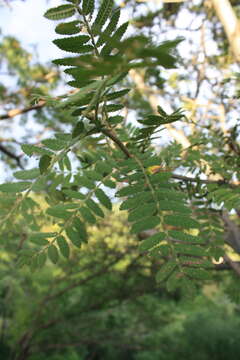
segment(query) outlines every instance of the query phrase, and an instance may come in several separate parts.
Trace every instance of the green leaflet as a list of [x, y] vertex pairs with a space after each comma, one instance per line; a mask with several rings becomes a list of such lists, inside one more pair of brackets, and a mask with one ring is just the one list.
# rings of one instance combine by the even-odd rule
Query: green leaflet
[[65, 51], [76, 53], [81, 53], [81, 46], [87, 42], [89, 41], [90, 37], [87, 35], [79, 35], [79, 36], [64, 38], [60, 39], [56, 39], [52, 42], [61, 49]]
[[105, 176], [111, 173], [112, 171], [112, 169], [111, 165], [109, 165], [107, 161], [101, 161], [97, 162], [97, 163], [95, 167], [95, 170], [99, 173], [103, 174]]
[[26, 190], [31, 186], [31, 182], [26, 182], [22, 181], [24, 182], [7, 183], [3, 184], [0, 185], [0, 192], [12, 193], [16, 193], [21, 192]]
[[155, 191], [157, 197], [160, 201], [163, 200], [167, 199], [168, 200], [172, 200], [176, 201], [177, 200], [181, 200], [187, 197], [186, 196], [184, 193], [177, 191], [169, 189], [163, 188], [165, 189], [161, 189], [161, 188]]
[[80, 237], [78, 232], [72, 228], [70, 227], [66, 229], [66, 232], [67, 236], [72, 243], [74, 245], [79, 248], [80, 246], [81, 248], [82, 241]]
[[40, 174], [38, 167], [33, 169], [29, 170], [18, 171], [13, 174], [15, 178], [22, 180], [31, 180], [37, 178]]
[[117, 192], [116, 196], [121, 197], [132, 195], [135, 195], [137, 193], [141, 193], [144, 187], [144, 183], [139, 184], [138, 182], [138, 184], [130, 185], [123, 188]]
[[85, 86], [75, 94], [68, 97], [68, 99], [60, 104], [58, 107], [61, 108], [69, 105], [73, 105], [84, 98], [88, 92], [99, 88], [103, 85], [103, 81], [101, 80], [97, 80], [99, 81], [95, 81]]
[[188, 229], [193, 228], [199, 228], [199, 223], [195, 220], [191, 218], [188, 216], [178, 214], [176, 215], [166, 215], [164, 218], [164, 222], [169, 225], [180, 227]]
[[76, 176], [76, 181], [78, 184], [91, 190], [95, 188], [95, 183], [91, 180], [89, 179], [85, 176], [78, 176], [77, 178]]
[[110, 78], [109, 79], [107, 82], [107, 86], [112, 86], [116, 84], [122, 80], [128, 75], [128, 71], [124, 71], [126, 72], [123, 72], [120, 74], [114, 76]]
[[75, 8], [73, 5], [67, 4], [68, 5], [63, 5], [56, 7], [50, 9], [45, 12], [44, 17], [51, 20], [58, 20], [66, 18], [73, 16], [75, 12]]
[[198, 246], [194, 245], [188, 245], [177, 243], [178, 244], [174, 244], [174, 248], [176, 253], [187, 255], [200, 256], [206, 256], [208, 255], [207, 251], [208, 250], [203, 247]]
[[78, 235], [82, 242], [87, 242], [87, 234], [85, 226], [80, 220], [78, 217], [75, 217], [73, 221], [73, 225], [76, 230], [78, 233]]
[[135, 195], [136, 196], [131, 197], [124, 201], [122, 203], [120, 206], [120, 210], [126, 210], [133, 209], [138, 206], [139, 206], [139, 202], [144, 203], [142, 202], [149, 201], [153, 201], [153, 197], [151, 192], [142, 192]]
[[53, 208], [48, 208], [46, 211], [47, 214], [52, 216], [55, 217], [66, 220], [70, 218], [72, 214], [69, 212], [64, 209], [66, 208], [62, 208], [62, 209], [58, 207], [51, 207]]
[[109, 100], [113, 100], [117, 98], [121, 97], [127, 94], [130, 90], [131, 89], [123, 89], [118, 91], [117, 91], [106, 95], [106, 99]]
[[[43, 239], [44, 240], [48, 238], [51, 238], [56, 236], [56, 233], [54, 232], [34, 232], [36, 233], [31, 233], [28, 238], [30, 240], [28, 241], [36, 242]], [[48, 241], [47, 242], [48, 244]]]
[[170, 292], [172, 292], [179, 288], [181, 285], [181, 280], [183, 275], [184, 274], [178, 271], [180, 270], [177, 269], [175, 270], [174, 270], [168, 278], [166, 284], [167, 290]]
[[85, 195], [82, 194], [82, 193], [72, 190], [64, 189], [63, 191], [64, 195], [65, 193], [68, 197], [76, 199], [83, 200], [85, 199]]
[[59, 34], [66, 35], [71, 35], [76, 34], [80, 32], [80, 22], [77, 20], [74, 21], [66, 23], [62, 23], [56, 26], [58, 27], [55, 28], [55, 32]]
[[181, 285], [180, 283], [181, 288], [181, 292], [184, 298], [191, 300], [192, 299], [196, 296], [197, 290], [196, 286], [193, 281], [189, 280], [189, 279], [185, 277], [181, 279]]
[[45, 252], [40, 252], [42, 253], [38, 254], [37, 259], [39, 268], [41, 268], [45, 265], [47, 258], [47, 256]]
[[169, 179], [170, 179], [172, 174], [169, 172], [160, 172], [155, 174], [154, 174], [150, 176], [150, 181], [152, 184], [156, 184], [167, 183]]
[[44, 155], [40, 158], [39, 163], [39, 169], [41, 174], [42, 174], [46, 173], [51, 163], [51, 159], [52, 160], [50, 156], [48, 155]]
[[85, 174], [90, 180], [97, 181], [101, 181], [102, 179], [102, 175], [97, 172], [98, 171], [93, 170], [89, 170], [85, 172]]
[[118, 104], [108, 104], [110, 105], [105, 105], [104, 109], [108, 112], [115, 112], [120, 110], [124, 108], [124, 105]]
[[52, 60], [52, 64], [53, 63], [57, 65], [68, 66], [81, 66], [82, 64], [81, 57], [86, 56], [84, 55], [77, 57], [68, 57]]
[[108, 122], [112, 125], [116, 125], [122, 123], [124, 119], [124, 117], [119, 115], [115, 115], [117, 116], [112, 116], [108, 118]]
[[82, 121], [79, 121], [75, 126], [72, 133], [72, 138], [74, 138], [78, 136], [84, 132], [84, 125]]
[[125, 33], [128, 27], [129, 22], [125, 22], [119, 27], [113, 35], [108, 41], [101, 51], [101, 56], [105, 57], [110, 55], [111, 52], [113, 48], [115, 48]]
[[104, 180], [103, 183], [103, 185], [112, 189], [115, 189], [116, 187], [116, 183], [111, 180]]
[[190, 268], [186, 267], [185, 269], [184, 267], [184, 273], [190, 277], [190, 278], [202, 280], [207, 280], [211, 279], [211, 274], [205, 270], [204, 269]]
[[63, 158], [64, 165], [67, 170], [70, 171], [72, 170], [71, 162], [68, 156], [67, 157], [67, 153]]
[[186, 256], [181, 256], [178, 258], [182, 265], [185, 266], [205, 268], [210, 269], [214, 269], [214, 263], [213, 265], [212, 261], [208, 260], [205, 258], [196, 257]]
[[189, 214], [191, 213], [191, 209], [188, 208], [182, 204], [178, 202], [170, 200], [163, 200], [159, 201], [159, 209], [163, 211], [170, 211], [177, 212], [185, 214]]
[[159, 232], [147, 238], [142, 241], [141, 242], [139, 246], [139, 250], [143, 252], [146, 251], [150, 250], [152, 248], [157, 245], [159, 245], [160, 242], [166, 238], [166, 234], [162, 232]]
[[90, 224], [94, 224], [96, 223], [96, 219], [90, 210], [86, 207], [81, 207], [79, 210], [79, 211], [84, 219], [86, 221]]
[[51, 244], [48, 248], [48, 257], [54, 265], [55, 264], [58, 262], [59, 257], [58, 250], [56, 246], [52, 244], [52, 246]]
[[159, 217], [155, 216], [151, 216], [153, 217], [148, 217], [144, 219], [133, 224], [131, 229], [131, 233], [139, 233], [139, 232], [155, 228], [160, 222], [160, 221]]
[[206, 241], [202, 239], [201, 238], [200, 240], [198, 236], [194, 236], [183, 232], [181, 231], [171, 230], [167, 233], [169, 233], [169, 236], [173, 238], [173, 239], [185, 241], [191, 243], [189, 242], [197, 243], [201, 243]]
[[43, 144], [48, 148], [51, 150], [57, 151], [61, 150], [65, 148], [67, 144], [67, 142], [56, 139], [45, 139], [47, 140], [43, 140], [42, 143]]
[[92, 14], [94, 10], [94, 2], [96, 1], [92, 0], [83, 0], [82, 5], [82, 10], [83, 14], [88, 15], [88, 14]]
[[103, 0], [99, 10], [98, 11], [97, 16], [92, 26], [92, 32], [96, 35], [99, 33], [106, 22], [111, 13], [113, 5], [113, 0]]
[[140, 205], [135, 209], [131, 212], [129, 213], [128, 220], [129, 221], [131, 222], [139, 220], [146, 217], [147, 216], [153, 215], [157, 210], [155, 203], [145, 204], [140, 203]]
[[21, 147], [22, 150], [26, 155], [31, 156], [34, 154], [47, 155], [51, 156], [53, 153], [50, 151], [41, 147], [40, 147], [33, 145], [27, 144], [23, 144]]
[[49, 244], [48, 240], [41, 238], [34, 238], [34, 237], [28, 240], [30, 241], [37, 245], [41, 246], [45, 246]]
[[115, 10], [112, 15], [108, 25], [102, 34], [100, 35], [96, 45], [99, 47], [100, 46], [104, 44], [104, 42], [108, 40], [109, 38], [109, 37], [116, 28], [120, 17], [120, 10], [119, 8]]
[[105, 207], [110, 210], [112, 210], [112, 204], [110, 200], [106, 194], [104, 193], [102, 189], [97, 189], [95, 192], [95, 194], [100, 203]]
[[104, 214], [102, 210], [98, 205], [98, 204], [91, 199], [88, 199], [86, 202], [86, 204], [92, 212], [96, 214], [96, 215], [101, 217], [104, 218]]
[[69, 246], [65, 238], [63, 237], [65, 236], [58, 236], [57, 239], [57, 244], [59, 248], [60, 252], [62, 255], [63, 256], [68, 259], [70, 254], [70, 251]]
[[162, 266], [160, 270], [157, 272], [156, 276], [156, 280], [157, 282], [161, 282], [171, 275], [172, 271], [173, 272], [177, 265], [176, 260], [170, 260]]

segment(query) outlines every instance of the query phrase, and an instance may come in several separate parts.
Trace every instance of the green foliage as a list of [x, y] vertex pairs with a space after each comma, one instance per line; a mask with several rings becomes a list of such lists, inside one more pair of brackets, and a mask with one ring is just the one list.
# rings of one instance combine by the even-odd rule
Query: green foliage
[[57, 7], [49, 9], [44, 15], [47, 19], [54, 20], [58, 20], [70, 17], [74, 15], [75, 11], [75, 7], [72, 5], [62, 5]]
[[[198, 284], [202, 281], [211, 281], [212, 259], [219, 260], [224, 254], [224, 235], [222, 230], [223, 222], [221, 217], [215, 218], [216, 213], [226, 209], [236, 211], [239, 207], [239, 190], [232, 181], [234, 177], [239, 180], [239, 161], [233, 157], [227, 158], [225, 167], [218, 163], [215, 147], [233, 148], [232, 139], [237, 140], [236, 128], [232, 130], [231, 136], [222, 136], [217, 129], [212, 136], [211, 146], [201, 150], [197, 145], [208, 144], [207, 131], [193, 133], [185, 150], [175, 143], [168, 144], [159, 154], [154, 142], [165, 127], [170, 128], [174, 134], [178, 130], [172, 125], [179, 121], [188, 121], [183, 110], [177, 106], [169, 113], [156, 103], [156, 109], [151, 109], [151, 100], [144, 103], [141, 98], [141, 83], [138, 96], [128, 77], [141, 72], [148, 80], [157, 73], [175, 68], [180, 60], [175, 51], [182, 38], [160, 42], [142, 32], [137, 35], [128, 36], [129, 22], [120, 23], [120, 9], [114, 7], [114, 0], [102, 0], [99, 6], [93, 0], [73, 1], [48, 10], [44, 16], [51, 20], [67, 19], [56, 26], [56, 33], [65, 36], [52, 41], [59, 49], [76, 55], [53, 60], [54, 65], [67, 67], [63, 71], [73, 79], [67, 84], [77, 89], [65, 95], [53, 98], [40, 93], [35, 95], [38, 102], [44, 101], [53, 119], [55, 115], [70, 123], [67, 133], [52, 122], [50, 127], [57, 131], [54, 138], [43, 138], [40, 145], [30, 144], [20, 145], [25, 155], [38, 159], [38, 168], [14, 172], [15, 178], [20, 181], [0, 185], [4, 205], [0, 212], [2, 226], [8, 227], [11, 221], [25, 221], [27, 227], [26, 238], [35, 248], [19, 253], [20, 265], [28, 264], [33, 269], [40, 269], [48, 259], [55, 265], [63, 258], [70, 259], [72, 254], [71, 245], [83, 249], [88, 240], [88, 225], [96, 226], [101, 219], [105, 219], [118, 203], [120, 210], [128, 212], [129, 235], [142, 239], [138, 249], [150, 258], [159, 258], [161, 263], [156, 276], [158, 284], [165, 280], [168, 291], [182, 291], [190, 296], [195, 294]], [[130, 109], [135, 95], [136, 125], [126, 123], [121, 111], [125, 108]], [[206, 173], [211, 175], [218, 174], [222, 181], [205, 181], [199, 176]], [[194, 179], [175, 174], [175, 168], [196, 174]], [[50, 222], [55, 232], [42, 230], [44, 220]], [[34, 200], [35, 196], [45, 200], [38, 210]], [[27, 74], [28, 67], [25, 55], [23, 66]], [[234, 151], [239, 155], [239, 149], [235, 143]], [[156, 14], [150, 14], [149, 21], [153, 20]], [[67, 18], [78, 16], [70, 22]], [[138, 100], [141, 106], [137, 109]]]

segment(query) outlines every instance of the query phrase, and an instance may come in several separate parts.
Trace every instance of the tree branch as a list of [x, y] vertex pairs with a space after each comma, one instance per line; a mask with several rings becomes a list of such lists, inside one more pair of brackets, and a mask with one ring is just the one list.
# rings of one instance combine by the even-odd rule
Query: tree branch
[[221, 22], [224, 29], [235, 58], [236, 58], [236, 60], [240, 62], [240, 22], [235, 13], [229, 0], [211, 0], [213, 6], [220, 21]]
[[22, 169], [23, 169], [23, 167], [20, 160], [20, 156], [18, 156], [13, 153], [6, 148], [1, 144], [0, 145], [0, 152], [4, 153], [6, 155], [12, 159], [14, 159], [17, 163], [18, 166]]

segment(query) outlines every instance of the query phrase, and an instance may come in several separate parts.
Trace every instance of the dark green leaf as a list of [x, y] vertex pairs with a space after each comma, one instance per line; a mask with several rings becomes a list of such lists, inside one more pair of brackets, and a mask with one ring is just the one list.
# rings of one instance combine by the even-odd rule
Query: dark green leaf
[[22, 180], [29, 180], [37, 178], [40, 174], [39, 169], [37, 168], [33, 168], [35, 169], [28, 170], [18, 171], [13, 174], [15, 177], [16, 178]]
[[70, 251], [69, 246], [65, 238], [63, 237], [65, 236], [58, 236], [57, 239], [57, 244], [59, 248], [60, 252], [65, 258], [69, 258]]
[[64, 35], [71, 35], [76, 34], [80, 32], [80, 22], [77, 20], [74, 21], [66, 23], [62, 23], [58, 25], [57, 26], [55, 29], [56, 33]]
[[49, 246], [48, 249], [48, 256], [52, 263], [56, 264], [58, 262], [59, 256], [58, 251], [55, 245], [53, 244]]
[[137, 222], [132, 225], [131, 233], [139, 233], [139, 232], [155, 228], [160, 222], [160, 219], [156, 216], [151, 216], [153, 217], [148, 217], [142, 220]]
[[82, 121], [79, 121], [75, 126], [72, 133], [72, 138], [74, 138], [78, 136], [83, 133], [84, 129], [84, 125]]
[[91, 211], [86, 207], [81, 207], [79, 210], [81, 214], [84, 219], [85, 220], [90, 224], [94, 224], [96, 223], [96, 219], [93, 215]]
[[142, 241], [141, 242], [139, 246], [139, 250], [141, 251], [145, 251], [149, 250], [154, 247], [154, 246], [159, 245], [160, 242], [165, 239], [166, 236], [165, 233], [159, 232], [147, 238]]
[[112, 204], [110, 200], [106, 194], [104, 193], [102, 189], [97, 189], [95, 192], [95, 194], [100, 203], [108, 209], [111, 210], [112, 208]]
[[171, 275], [171, 274], [174, 270], [177, 264], [175, 260], [171, 260], [169, 261], [163, 265], [157, 273], [156, 276], [156, 280], [157, 282], [161, 282]]
[[82, 5], [82, 10], [83, 14], [88, 15], [88, 14], [92, 14], [94, 10], [94, 2], [96, 1], [92, 0], [83, 0]]
[[42, 174], [46, 173], [51, 163], [51, 157], [48, 155], [44, 155], [40, 158], [39, 165], [39, 169], [41, 174]]
[[61, 49], [65, 51], [76, 53], [81, 53], [82, 51], [81, 49], [82, 45], [89, 41], [90, 37], [87, 35], [79, 35], [79, 36], [67, 38], [57, 39], [52, 42], [59, 47]]
[[28, 189], [31, 185], [31, 183], [29, 182], [17, 182], [15, 183], [9, 183], [1, 184], [0, 187], [0, 192], [15, 193], [21, 192]]

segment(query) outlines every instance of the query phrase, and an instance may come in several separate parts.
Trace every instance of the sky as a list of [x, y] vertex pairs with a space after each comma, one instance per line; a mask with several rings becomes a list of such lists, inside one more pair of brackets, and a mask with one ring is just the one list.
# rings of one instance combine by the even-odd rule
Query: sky
[[40, 61], [49, 61], [61, 55], [61, 50], [56, 47], [51, 41], [57, 36], [54, 31], [55, 23], [43, 17], [43, 15], [49, 7], [53, 7], [62, 4], [62, 0], [51, 0], [51, 4], [48, 4], [46, 0], [27, 0], [27, 4], [21, 1], [15, 1], [11, 3], [11, 7], [5, 6], [0, 7], [0, 27], [4, 35], [12, 35], [18, 38], [21, 42], [28, 50], [33, 51], [33, 47], [37, 45], [38, 47], [38, 52]]

